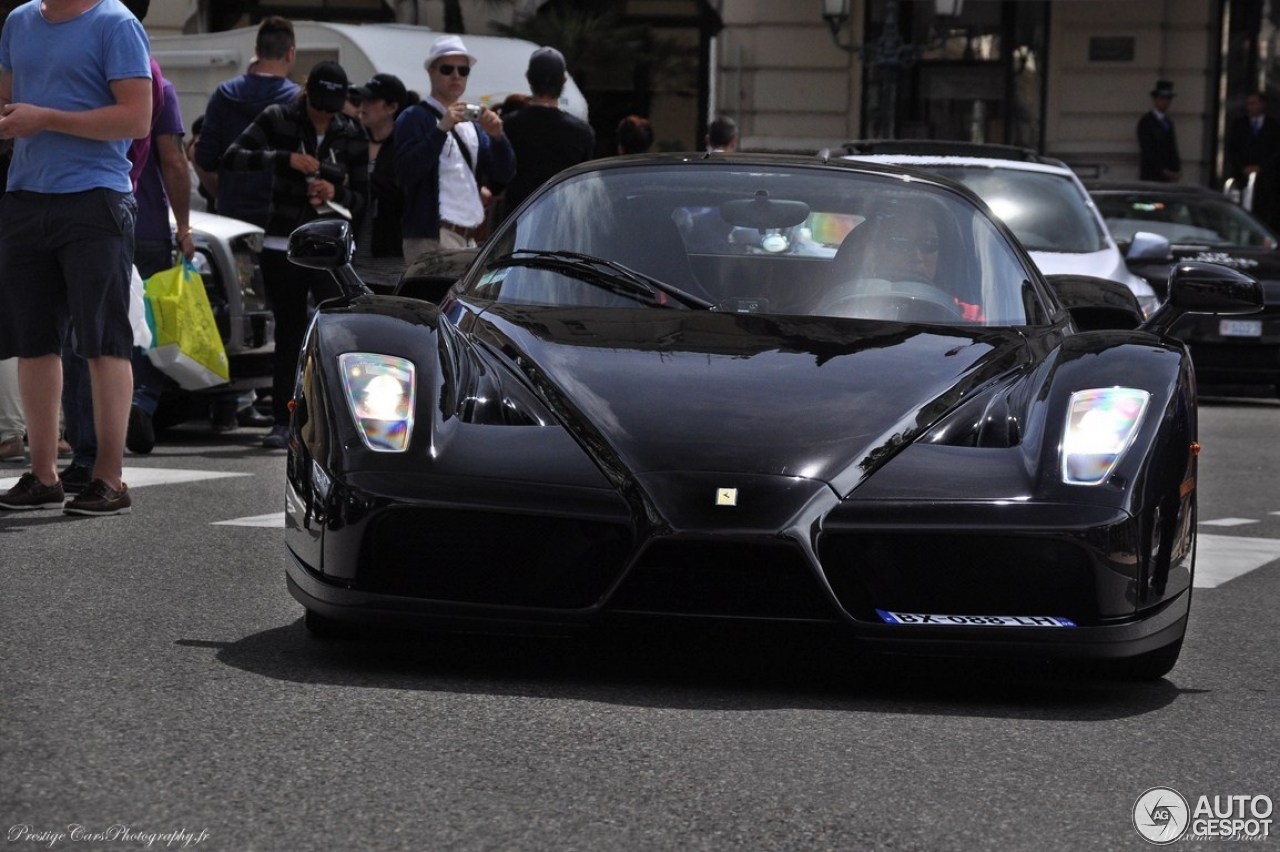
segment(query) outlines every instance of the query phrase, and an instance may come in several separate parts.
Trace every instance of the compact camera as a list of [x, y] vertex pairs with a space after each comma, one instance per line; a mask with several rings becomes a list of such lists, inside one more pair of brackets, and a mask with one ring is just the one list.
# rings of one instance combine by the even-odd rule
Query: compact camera
[[468, 103], [464, 105], [463, 120], [473, 122], [479, 119], [485, 107], [480, 104], [472, 104]]

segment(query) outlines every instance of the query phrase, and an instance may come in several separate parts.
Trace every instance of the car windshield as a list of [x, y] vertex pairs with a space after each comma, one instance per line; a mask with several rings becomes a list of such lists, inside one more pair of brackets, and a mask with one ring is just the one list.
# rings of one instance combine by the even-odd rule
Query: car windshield
[[1212, 195], [1181, 195], [1144, 192], [1099, 192], [1093, 196], [1116, 242], [1123, 244], [1131, 242], [1135, 233], [1141, 231], [1153, 233], [1166, 237], [1174, 246], [1201, 246], [1268, 249], [1275, 249], [1278, 244], [1276, 235], [1249, 213], [1227, 199]]
[[1085, 253], [1097, 252], [1106, 248], [1105, 236], [1098, 220], [1089, 206], [1089, 200], [1071, 178], [1065, 175], [1026, 170], [972, 166], [930, 165], [929, 170], [963, 183], [983, 199], [996, 215], [1003, 219], [1027, 250], [1040, 252]]
[[1021, 255], [981, 209], [947, 189], [901, 178], [842, 169], [728, 164], [717, 162], [661, 164], [603, 168], [554, 184], [493, 236], [460, 292], [474, 299], [525, 305], [669, 309], [821, 316], [942, 324], [1023, 325], [1044, 323], [1049, 313]]

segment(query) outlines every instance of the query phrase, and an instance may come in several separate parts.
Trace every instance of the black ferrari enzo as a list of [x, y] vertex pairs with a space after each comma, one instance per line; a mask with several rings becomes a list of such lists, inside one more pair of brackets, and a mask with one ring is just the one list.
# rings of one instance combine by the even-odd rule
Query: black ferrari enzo
[[1174, 272], [1166, 305], [1146, 322], [1103, 281], [1046, 281], [1008, 230], [963, 186], [909, 169], [799, 157], [668, 155], [595, 161], [559, 174], [507, 219], [439, 302], [372, 294], [354, 277], [346, 223], [314, 222], [290, 238], [293, 261], [334, 270], [347, 295], [319, 307], [299, 362], [287, 475], [287, 583], [313, 633], [334, 635], [351, 622], [506, 632], [560, 632], [636, 617], [730, 618], [813, 623], [844, 630], [854, 648], [1108, 659], [1134, 676], [1161, 677], [1177, 660], [1188, 618], [1195, 543], [1197, 436], [1195, 377], [1185, 346], [1166, 332], [1184, 312], [1247, 313], [1262, 304], [1257, 282], [1229, 268], [1187, 262]]

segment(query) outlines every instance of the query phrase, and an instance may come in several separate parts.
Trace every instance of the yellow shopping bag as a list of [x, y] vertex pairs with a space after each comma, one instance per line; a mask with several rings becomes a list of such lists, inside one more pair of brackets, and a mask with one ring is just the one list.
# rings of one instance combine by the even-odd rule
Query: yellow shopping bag
[[145, 281], [147, 321], [153, 336], [152, 346], [146, 353], [156, 367], [176, 381], [182, 389], [197, 390], [223, 384], [229, 380], [229, 363], [200, 275], [186, 259], [177, 266], [154, 274]]

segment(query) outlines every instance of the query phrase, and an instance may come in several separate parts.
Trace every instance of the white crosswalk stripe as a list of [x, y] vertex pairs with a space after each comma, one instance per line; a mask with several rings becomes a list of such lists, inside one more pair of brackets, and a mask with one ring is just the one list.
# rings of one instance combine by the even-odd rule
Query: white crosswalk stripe
[[267, 528], [285, 528], [285, 512], [282, 512], [253, 516], [214, 522], [213, 525], [239, 526]]
[[1197, 536], [1197, 549], [1194, 586], [1198, 588], [1213, 588], [1263, 566], [1280, 558], [1280, 539], [1212, 535], [1203, 533]]
[[[252, 476], [248, 473], [173, 468], [147, 468], [123, 467], [122, 478], [131, 490], [142, 487], [193, 482], [197, 481], [237, 477]], [[18, 482], [18, 477], [0, 479], [0, 492], [6, 491]]]

